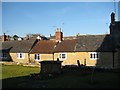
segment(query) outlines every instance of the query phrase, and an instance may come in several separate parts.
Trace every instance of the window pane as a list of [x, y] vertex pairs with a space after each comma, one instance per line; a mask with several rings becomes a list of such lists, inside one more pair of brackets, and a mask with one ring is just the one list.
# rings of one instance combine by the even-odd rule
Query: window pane
[[22, 53], [20, 53], [20, 58], [22, 58]]
[[39, 61], [40, 57], [39, 54], [37, 54], [37, 58]]
[[35, 53], [35, 59], [37, 59], [37, 55]]
[[96, 58], [96, 54], [94, 54], [94, 60]]
[[91, 52], [90, 57], [91, 59], [93, 55], [93, 54]]
[[97, 60], [99, 57], [99, 52], [90, 52], [90, 59], [93, 60]]
[[39, 54], [35, 54], [35, 60], [39, 60], [40, 59], [40, 55]]
[[65, 58], [65, 54], [62, 54], [62, 58], [64, 59]]

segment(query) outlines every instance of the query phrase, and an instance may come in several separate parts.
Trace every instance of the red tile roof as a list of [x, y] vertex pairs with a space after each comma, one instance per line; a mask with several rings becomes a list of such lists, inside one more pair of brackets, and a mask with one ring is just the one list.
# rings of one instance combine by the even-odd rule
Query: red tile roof
[[46, 40], [42, 40], [38, 42], [37, 43], [33, 48], [30, 53], [49, 53], [47, 54], [52, 53], [53, 53], [53, 51], [55, 47], [56, 44], [58, 44], [54, 41]]
[[55, 48], [54, 52], [71, 52], [75, 51], [76, 44], [77, 40], [75, 39], [71, 40], [65, 40], [60, 43], [59, 42], [56, 48]]

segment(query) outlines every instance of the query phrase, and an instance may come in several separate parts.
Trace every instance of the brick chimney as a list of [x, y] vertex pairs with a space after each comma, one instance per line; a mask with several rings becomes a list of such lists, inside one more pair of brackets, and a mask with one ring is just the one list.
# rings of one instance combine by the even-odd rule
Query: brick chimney
[[2, 42], [6, 41], [6, 37], [5, 33], [3, 34], [1, 40], [2, 38]]
[[112, 25], [115, 24], [115, 13], [113, 11], [111, 14], [111, 23]]
[[56, 41], [57, 42], [61, 42], [63, 38], [63, 33], [61, 32], [61, 28], [57, 28], [56, 31], [55, 35]]

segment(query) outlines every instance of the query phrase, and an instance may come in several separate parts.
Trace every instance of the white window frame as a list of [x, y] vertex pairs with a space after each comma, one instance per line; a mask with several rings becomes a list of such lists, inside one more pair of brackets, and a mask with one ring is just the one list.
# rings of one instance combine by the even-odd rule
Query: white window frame
[[[24, 59], [25, 57], [25, 53], [17, 53], [17, 59]], [[21, 56], [22, 54], [22, 58]]]
[[[100, 52], [90, 52], [89, 54], [90, 60], [98, 60], [100, 55]], [[92, 58], [91, 56], [92, 54]]]
[[[62, 60], [66, 60], [67, 58], [67, 53], [59, 53], [59, 59]], [[65, 54], [65, 58], [62, 57], [63, 54]]]
[[[41, 54], [37, 53], [35, 54], [34, 55], [34, 59], [38, 61], [41, 60]], [[37, 58], [35, 58], [35, 55], [37, 55]], [[38, 56], [39, 54], [39, 58], [38, 60]]]

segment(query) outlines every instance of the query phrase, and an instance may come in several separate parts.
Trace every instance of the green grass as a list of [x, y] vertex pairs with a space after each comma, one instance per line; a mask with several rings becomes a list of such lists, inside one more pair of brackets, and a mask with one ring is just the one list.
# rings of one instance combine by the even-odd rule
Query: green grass
[[2, 79], [10, 78], [23, 76], [30, 75], [32, 73], [36, 73], [40, 72], [40, 68], [36, 67], [27, 67], [19, 65], [2, 65]]
[[95, 71], [93, 75], [93, 83], [91, 83], [91, 76], [92, 72], [89, 70], [90, 71], [79, 70], [81, 69], [75, 70], [63, 69], [62, 75], [61, 73], [60, 75], [53, 77], [55, 78], [41, 79], [40, 80], [39, 76], [31, 77], [30, 74], [33, 73], [39, 73], [40, 71], [41, 70], [37, 67], [28, 67], [12, 65], [3, 65], [2, 68], [3, 73], [2, 74], [3, 77], [2, 78], [3, 83], [2, 83], [3, 88], [42, 88], [40, 87], [45, 88], [43, 87], [50, 88], [115, 88], [119, 87], [119, 75], [118, 73], [106, 72], [99, 72]]

